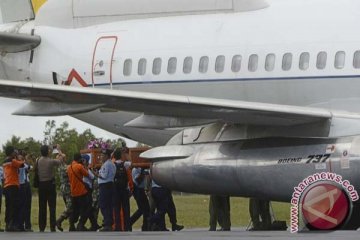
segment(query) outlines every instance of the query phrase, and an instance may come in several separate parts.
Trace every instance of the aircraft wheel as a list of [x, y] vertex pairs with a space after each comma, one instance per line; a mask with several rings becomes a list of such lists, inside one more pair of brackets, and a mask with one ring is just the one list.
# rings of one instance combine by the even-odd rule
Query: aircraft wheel
[[360, 226], [360, 200], [357, 201], [353, 203], [353, 208], [352, 213], [350, 218], [346, 224], [343, 228], [345, 230], [357, 230]]

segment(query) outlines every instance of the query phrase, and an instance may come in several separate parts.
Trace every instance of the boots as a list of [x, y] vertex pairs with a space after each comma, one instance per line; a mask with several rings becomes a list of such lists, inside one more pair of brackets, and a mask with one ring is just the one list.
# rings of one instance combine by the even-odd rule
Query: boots
[[56, 226], [59, 231], [63, 232], [62, 223], [65, 219], [63, 216], [60, 216], [59, 219], [56, 220]]
[[69, 217], [69, 232], [74, 231], [76, 231], [75, 223], [74, 222], [72, 218], [73, 217]]
[[172, 231], [179, 231], [183, 229], [185, 227], [183, 225], [173, 224], [172, 227]]

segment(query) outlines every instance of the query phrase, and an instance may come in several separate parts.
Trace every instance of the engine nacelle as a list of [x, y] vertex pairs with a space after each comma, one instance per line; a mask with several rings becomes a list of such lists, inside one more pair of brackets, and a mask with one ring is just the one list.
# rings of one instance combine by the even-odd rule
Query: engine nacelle
[[184, 192], [253, 197], [281, 201], [290, 201], [294, 188], [305, 178], [315, 173], [328, 172], [337, 173], [350, 182], [356, 189], [360, 191], [360, 137], [347, 137], [335, 139], [317, 139], [271, 138], [237, 141], [210, 143], [169, 146], [155, 148], [142, 156], [153, 159], [152, 176], [157, 183], [170, 189]]

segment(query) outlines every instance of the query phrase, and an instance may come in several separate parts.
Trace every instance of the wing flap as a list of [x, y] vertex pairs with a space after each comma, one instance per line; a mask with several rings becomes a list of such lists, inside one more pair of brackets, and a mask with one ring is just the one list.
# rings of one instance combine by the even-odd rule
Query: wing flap
[[100, 105], [106, 108], [142, 113], [149, 115], [168, 116], [179, 118], [208, 119], [216, 119], [232, 123], [269, 126], [289, 126], [317, 122], [327, 120], [332, 118], [332, 113], [324, 109], [262, 103], [219, 99], [152, 93], [92, 88], [85, 88], [64, 86], [0, 80], [0, 96], [13, 98], [28, 99], [48, 99], [48, 101], [72, 104], [81, 104]]
[[102, 104], [77, 104], [54, 102], [40, 102], [32, 101], [27, 104], [14, 112], [13, 115], [26, 116], [59, 116], [76, 114], [88, 112], [95, 110], [102, 107]]

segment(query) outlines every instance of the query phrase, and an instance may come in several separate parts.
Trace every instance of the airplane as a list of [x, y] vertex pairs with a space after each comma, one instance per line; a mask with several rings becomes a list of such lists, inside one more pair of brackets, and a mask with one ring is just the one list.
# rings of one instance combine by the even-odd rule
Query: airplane
[[[13, 0], [0, 2], [2, 23], [0, 31], [0, 96], [29, 100], [28, 104], [13, 113], [17, 115], [36, 116], [51, 116], [68, 115], [127, 138], [154, 146], [151, 150], [144, 152], [141, 156], [152, 161], [152, 175], [156, 182], [171, 189], [186, 192], [250, 197], [287, 202], [291, 200], [295, 188], [305, 177], [322, 172], [336, 173], [349, 181], [356, 190], [360, 191], [360, 34], [357, 30], [360, 2], [356, 0], [153, 0], [151, 4], [146, 0], [53, 0], [43, 1]], [[359, 228], [360, 203], [356, 201], [346, 229]]]

